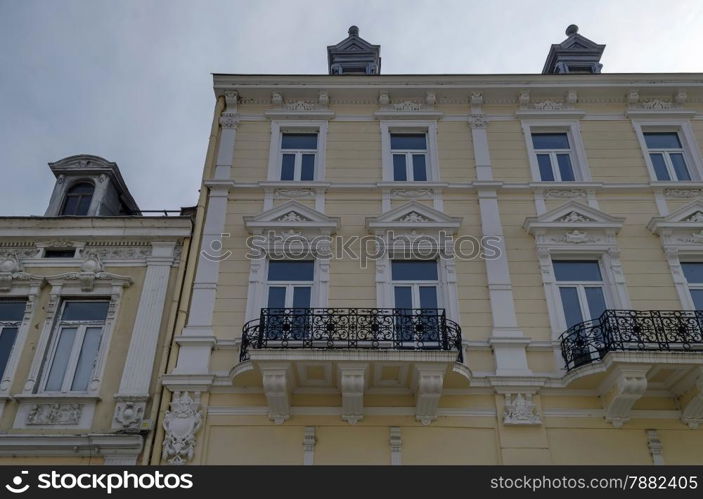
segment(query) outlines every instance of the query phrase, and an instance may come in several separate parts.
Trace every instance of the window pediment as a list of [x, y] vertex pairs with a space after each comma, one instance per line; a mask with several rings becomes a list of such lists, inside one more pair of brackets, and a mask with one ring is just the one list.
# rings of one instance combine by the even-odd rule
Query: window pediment
[[301, 229], [302, 230], [315, 230], [325, 234], [330, 234], [335, 232], [339, 226], [339, 218], [335, 217], [330, 217], [295, 200], [291, 200], [264, 212], [256, 216], [244, 216], [245, 225], [251, 232], [260, 233], [266, 230], [276, 231]]
[[703, 201], [696, 200], [663, 217], [653, 217], [646, 227], [653, 233], [660, 236], [664, 245], [683, 249], [687, 248], [700, 250], [703, 245]]
[[367, 228], [372, 231], [395, 229], [428, 229], [439, 230], [444, 229], [453, 232], [461, 225], [462, 218], [449, 216], [435, 209], [416, 201], [411, 201], [393, 209], [377, 217], [367, 218], [366, 221]]

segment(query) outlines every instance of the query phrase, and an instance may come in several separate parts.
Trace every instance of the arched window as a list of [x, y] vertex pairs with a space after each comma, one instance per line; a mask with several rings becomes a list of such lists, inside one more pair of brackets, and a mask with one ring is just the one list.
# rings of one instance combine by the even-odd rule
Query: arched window
[[61, 211], [61, 215], [68, 216], [83, 216], [87, 215], [92, 200], [94, 189], [93, 184], [86, 182], [81, 182], [74, 185], [67, 191], [63, 207]]

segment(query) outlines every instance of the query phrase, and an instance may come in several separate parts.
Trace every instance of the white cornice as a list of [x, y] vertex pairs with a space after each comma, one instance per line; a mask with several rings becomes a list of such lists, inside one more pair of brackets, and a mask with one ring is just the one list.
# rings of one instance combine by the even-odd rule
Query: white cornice
[[96, 456], [128, 455], [135, 456], [142, 452], [143, 438], [139, 435], [96, 434], [82, 436], [60, 435], [38, 435], [6, 434], [0, 436], [0, 456]]

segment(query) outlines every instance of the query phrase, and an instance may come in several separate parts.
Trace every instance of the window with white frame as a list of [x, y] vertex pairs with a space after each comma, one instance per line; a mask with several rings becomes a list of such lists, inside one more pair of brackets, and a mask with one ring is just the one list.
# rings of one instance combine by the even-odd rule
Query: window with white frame
[[439, 170], [437, 148], [437, 122], [432, 120], [424, 121], [415, 121], [398, 120], [394, 121], [380, 121], [381, 131], [383, 180], [390, 182], [434, 182], [439, 181]]
[[293, 340], [303, 339], [307, 334], [310, 317], [308, 310], [311, 305], [314, 282], [314, 260], [289, 261], [271, 260], [268, 265], [267, 290], [268, 324], [266, 325], [267, 339], [277, 339], [285, 333]]
[[599, 260], [559, 260], [553, 259], [552, 262], [562, 308], [567, 328], [584, 321], [598, 318], [607, 308], [605, 285], [602, 274]]
[[440, 340], [440, 315], [438, 297], [439, 278], [437, 260], [391, 260], [391, 275], [394, 300], [396, 337], [399, 341], [411, 343], [411, 347], [420, 340], [426, 347]]
[[44, 363], [42, 382], [40, 386], [42, 392], [83, 392], [87, 391], [99, 353], [110, 301], [104, 300], [67, 300], [62, 303], [58, 321], [55, 326], [50, 347]]
[[588, 168], [584, 146], [580, 134], [580, 126], [578, 121], [555, 121], [535, 120], [522, 122], [523, 133], [525, 138], [529, 161], [533, 180], [540, 182], [577, 182], [590, 181], [590, 174]]
[[2, 300], [0, 303], [0, 379], [3, 376], [17, 337], [20, 326], [21, 327], [26, 305], [26, 301], [22, 300]]
[[684, 181], [691, 180], [691, 176], [685, 151], [678, 131], [643, 131], [644, 140], [647, 147], [647, 153], [650, 159], [653, 171], [657, 180], [666, 181]]
[[427, 138], [426, 133], [390, 133], [390, 143], [393, 165], [393, 181], [428, 181], [427, 163], [428, 157]]
[[284, 132], [281, 133], [280, 158], [280, 180], [289, 181], [313, 181], [316, 177], [316, 168], [318, 149], [318, 132]]
[[571, 146], [567, 132], [532, 132], [531, 138], [535, 156], [539, 170], [540, 180], [545, 181], [576, 181], [573, 164], [574, 164]]
[[696, 310], [703, 310], [703, 262], [681, 262], [682, 269], [687, 282], [692, 301]]

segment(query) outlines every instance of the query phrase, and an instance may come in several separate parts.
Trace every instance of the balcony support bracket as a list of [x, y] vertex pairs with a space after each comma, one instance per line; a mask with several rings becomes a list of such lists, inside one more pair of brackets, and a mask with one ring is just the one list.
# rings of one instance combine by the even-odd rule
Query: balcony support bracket
[[647, 387], [647, 381], [646, 374], [650, 367], [649, 365], [638, 365], [634, 366], [619, 366], [604, 380], [599, 389], [600, 394], [605, 410], [605, 419], [618, 429], [631, 418], [631, 410], [636, 401], [642, 397]]
[[354, 424], [363, 419], [363, 403], [364, 391], [367, 379], [366, 374], [368, 367], [368, 363], [340, 363], [338, 366], [338, 374], [339, 386], [342, 396], [342, 419], [350, 424]]
[[262, 375], [262, 382], [269, 409], [269, 418], [277, 424], [283, 424], [290, 416], [291, 370], [291, 362], [274, 362], [270, 363], [266, 362], [258, 365]]
[[424, 425], [428, 425], [436, 419], [438, 405], [442, 392], [446, 369], [446, 365], [432, 363], [416, 365], [414, 384], [416, 400], [416, 419]]
[[698, 367], [693, 387], [681, 396], [682, 408], [681, 421], [692, 429], [697, 429], [703, 422], [703, 367]]

